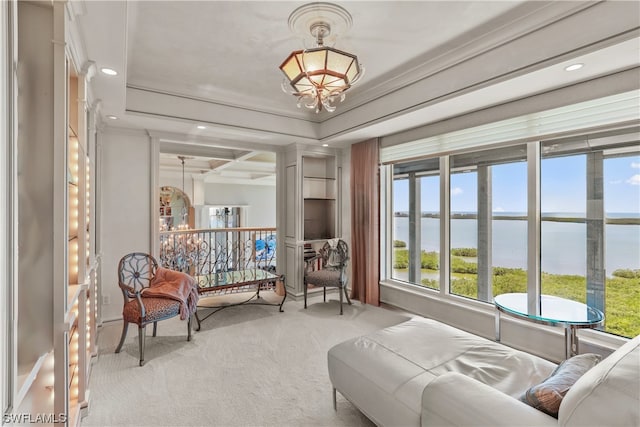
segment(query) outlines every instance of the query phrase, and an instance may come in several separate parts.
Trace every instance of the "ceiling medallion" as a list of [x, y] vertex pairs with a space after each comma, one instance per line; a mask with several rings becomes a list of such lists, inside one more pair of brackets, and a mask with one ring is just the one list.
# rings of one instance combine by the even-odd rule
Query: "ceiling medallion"
[[294, 51], [285, 60], [280, 67], [286, 78], [282, 86], [285, 92], [298, 97], [298, 107], [304, 106], [310, 109], [315, 109], [317, 114], [324, 109], [329, 112], [333, 112], [336, 108], [335, 103], [344, 101], [346, 91], [361, 78], [364, 72], [364, 67], [359, 63], [356, 55], [326, 46], [327, 42], [334, 43], [337, 36], [347, 31], [352, 25], [351, 15], [342, 7], [329, 3], [318, 2], [302, 6], [293, 11], [289, 18], [289, 27], [294, 34], [303, 37], [309, 34], [313, 37], [316, 46], [312, 48]]

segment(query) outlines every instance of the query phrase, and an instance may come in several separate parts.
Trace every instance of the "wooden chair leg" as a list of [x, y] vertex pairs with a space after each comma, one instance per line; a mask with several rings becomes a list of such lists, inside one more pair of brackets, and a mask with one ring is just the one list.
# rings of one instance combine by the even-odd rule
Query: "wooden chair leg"
[[323, 287], [323, 299], [325, 303], [326, 301], [326, 287]]
[[144, 357], [145, 341], [145, 337], [146, 333], [145, 326], [139, 326], [138, 331], [139, 348], [140, 356], [140, 360], [139, 365], [142, 366], [144, 365]]
[[115, 353], [119, 353], [121, 350], [127, 334], [128, 328], [129, 323], [127, 321], [123, 321], [123, 327], [120, 341], [115, 351]]
[[188, 323], [187, 327], [188, 329], [188, 333], [187, 340], [190, 341], [191, 341], [192, 331], [192, 316], [191, 314], [188, 318]]
[[157, 322], [154, 322], [153, 325], [153, 332], [152, 336], [155, 337], [156, 337], [157, 329]]
[[340, 315], [343, 315], [343, 294], [340, 288], [338, 289], [339, 293], [340, 309]]

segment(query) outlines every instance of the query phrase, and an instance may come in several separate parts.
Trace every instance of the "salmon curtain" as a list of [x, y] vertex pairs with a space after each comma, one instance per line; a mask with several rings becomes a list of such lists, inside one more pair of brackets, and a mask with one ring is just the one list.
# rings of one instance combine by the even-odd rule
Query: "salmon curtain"
[[379, 306], [379, 176], [378, 169], [379, 157], [378, 140], [374, 139], [351, 145], [350, 183], [351, 205], [351, 223], [352, 297], [364, 303]]

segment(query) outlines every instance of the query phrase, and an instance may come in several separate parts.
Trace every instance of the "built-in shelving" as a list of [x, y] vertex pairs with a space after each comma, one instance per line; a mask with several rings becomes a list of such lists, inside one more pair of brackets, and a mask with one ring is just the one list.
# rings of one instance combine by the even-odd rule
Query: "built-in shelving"
[[[68, 271], [68, 281], [66, 313], [67, 343], [66, 353], [68, 358], [66, 375], [67, 379], [65, 392], [68, 402], [62, 402], [58, 401], [58, 405], [65, 406], [69, 415], [69, 425], [79, 425], [79, 389], [80, 365], [81, 361], [79, 344], [81, 334], [84, 333], [85, 325], [80, 308], [80, 297], [85, 288], [83, 281], [84, 266], [82, 262], [85, 230], [84, 223], [84, 204], [85, 196], [83, 192], [85, 176], [81, 172], [83, 168], [85, 155], [83, 145], [78, 137], [78, 108], [70, 101], [69, 108], [69, 124], [67, 148], [68, 182], [68, 204], [67, 225], [70, 238], [67, 251]], [[69, 99], [77, 99], [78, 87], [78, 79], [70, 75], [68, 83]], [[61, 391], [57, 388], [56, 393]]]
[[285, 270], [287, 291], [295, 297], [303, 296], [303, 279], [305, 260], [328, 240], [341, 236], [341, 226], [338, 214], [341, 206], [341, 172], [339, 151], [331, 148], [293, 146], [284, 154], [285, 180], [283, 188], [285, 204], [281, 212], [285, 222], [278, 225], [284, 229], [284, 248], [286, 261]]
[[336, 192], [337, 194], [335, 156], [302, 156], [302, 163], [303, 178], [302, 182], [303, 202], [303, 237], [305, 241], [334, 238], [336, 234], [335, 220], [336, 216]]
[[[95, 146], [91, 143], [90, 122], [96, 122], [87, 101], [87, 85], [93, 63], [75, 64], [67, 42], [69, 20], [74, 16], [67, 2], [14, 2], [16, 23], [11, 29], [21, 42], [17, 47], [17, 61], [21, 64], [16, 93], [16, 102], [20, 107], [16, 125], [15, 174], [18, 206], [15, 224], [19, 235], [16, 279], [12, 285], [16, 319], [10, 323], [10, 334], [15, 337], [6, 350], [11, 363], [7, 371], [10, 412], [16, 414], [56, 414], [56, 424], [78, 426], [88, 404], [88, 382], [92, 357], [97, 354], [96, 344], [98, 275], [99, 263], [93, 247], [95, 198], [92, 191], [95, 186]], [[19, 114], [28, 110], [29, 115]]]

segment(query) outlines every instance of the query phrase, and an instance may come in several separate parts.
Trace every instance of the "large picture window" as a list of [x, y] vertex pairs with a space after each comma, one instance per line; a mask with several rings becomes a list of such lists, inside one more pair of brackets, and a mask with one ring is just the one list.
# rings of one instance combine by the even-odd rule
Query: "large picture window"
[[[539, 156], [534, 156], [524, 143], [480, 150], [463, 150], [437, 158], [393, 164], [393, 266], [390, 278], [439, 291], [446, 299], [450, 295], [492, 304], [495, 295], [513, 292], [525, 292], [533, 286], [540, 293], [578, 301], [605, 312], [605, 321], [600, 330], [627, 337], [640, 335], [640, 143], [635, 132], [614, 131], [593, 135], [543, 141], [533, 144], [540, 149]], [[441, 251], [449, 251], [448, 280], [444, 280], [439, 273], [445, 270], [438, 263]], [[533, 194], [539, 194], [539, 208], [527, 206]], [[532, 223], [539, 231], [539, 240], [529, 241]], [[449, 241], [438, 238], [447, 230], [441, 218], [448, 218]], [[444, 176], [448, 179], [448, 195], [439, 191]], [[449, 212], [441, 212], [438, 206], [447, 206]], [[532, 259], [539, 261], [531, 271]], [[445, 164], [447, 170], [440, 170], [440, 164]], [[449, 283], [447, 288], [441, 288], [441, 283]], [[527, 280], [540, 281], [531, 285]]]

